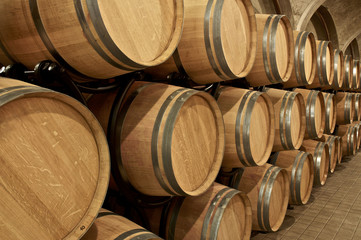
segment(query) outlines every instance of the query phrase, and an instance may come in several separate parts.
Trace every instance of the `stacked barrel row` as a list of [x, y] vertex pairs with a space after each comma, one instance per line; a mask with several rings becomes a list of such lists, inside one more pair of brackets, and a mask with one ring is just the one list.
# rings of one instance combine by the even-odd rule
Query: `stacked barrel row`
[[[75, 100], [49, 90], [1, 78], [0, 104], [3, 115], [1, 127], [6, 134], [1, 137], [3, 171], [1, 175], [6, 189], [1, 206], [2, 219], [7, 220], [2, 234], [11, 239], [50, 239], [79, 238], [89, 230], [84, 239], [95, 239], [102, 235], [111, 238], [157, 238], [157, 236], [121, 217], [100, 208], [108, 185], [110, 161], [112, 178], [121, 194], [132, 192], [140, 195], [158, 197], [172, 197], [167, 205], [144, 210], [151, 223], [149, 230], [168, 239], [248, 239], [252, 230], [276, 232], [283, 222], [288, 204], [306, 204], [310, 196], [313, 184], [324, 185], [330, 168], [333, 172], [341, 156], [354, 154], [359, 142], [360, 123], [350, 125], [354, 118], [356, 93], [339, 92], [335, 95], [318, 90], [343, 90], [356, 92], [360, 90], [360, 63], [338, 50], [333, 50], [330, 42], [316, 40], [312, 33], [293, 31], [286, 16], [255, 14], [250, 0], [214, 1], [166, 0], [157, 2], [143, 0], [142, 7], [136, 6], [130, 0], [101, 3], [90, 1], [60, 2], [56, 6], [45, 1], [28, 1], [28, 5], [17, 1], [7, 1], [7, 11], [0, 15], [0, 64], [6, 65], [18, 62], [31, 69], [39, 62], [46, 59], [56, 61], [69, 70], [76, 81], [90, 81], [96, 79], [106, 79], [144, 68], [156, 80], [165, 80], [173, 71], [186, 76], [199, 85], [244, 78], [255, 89], [221, 86], [213, 96], [206, 92], [154, 82], [134, 82], [124, 96], [121, 90], [89, 96], [88, 105], [93, 114]], [[285, 90], [266, 88], [258, 92], [255, 87], [280, 83]], [[336, 124], [339, 137], [324, 135], [333, 133]], [[90, 229], [98, 213], [98, 218]]]

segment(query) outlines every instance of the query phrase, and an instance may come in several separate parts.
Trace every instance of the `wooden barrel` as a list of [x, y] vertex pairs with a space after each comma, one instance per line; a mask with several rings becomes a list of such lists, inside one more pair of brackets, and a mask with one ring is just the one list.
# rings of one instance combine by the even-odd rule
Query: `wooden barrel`
[[330, 155], [329, 164], [329, 172], [333, 173], [335, 170], [340, 155], [339, 144], [339, 136], [329, 135], [324, 134], [320, 141], [325, 142], [327, 142], [329, 147], [329, 157]]
[[173, 72], [177, 72], [188, 75], [193, 81], [199, 84], [203, 84], [245, 77], [251, 69], [255, 60], [257, 43], [256, 20], [253, 8], [250, 0], [230, 0], [228, 1], [218, 0], [210, 2], [207, 0], [191, 1], [193, 0], [184, 0], [185, 15], [184, 20], [183, 33], [177, 49], [174, 53], [172, 58], [168, 59], [164, 64], [145, 70], [156, 78], [161, 79], [165, 79], [167, 75]]
[[293, 31], [289, 20], [285, 15], [280, 15], [256, 14], [257, 28], [257, 46], [256, 59], [252, 69], [246, 78], [251, 86], [260, 86], [287, 82], [291, 75], [294, 65], [294, 44]]
[[306, 124], [305, 139], [320, 138], [324, 132], [325, 126], [325, 105], [324, 98], [321, 92], [313, 90], [299, 89], [298, 88], [293, 91], [301, 93], [303, 97], [305, 102], [306, 112]]
[[356, 145], [356, 150], [358, 150], [360, 146], [361, 140], [361, 122], [359, 121], [355, 122], [353, 122], [352, 125], [356, 130], [355, 133], [356, 131], [356, 140], [357, 138]]
[[361, 119], [361, 93], [355, 93], [353, 94], [355, 97], [355, 102], [354, 115], [353, 120], [356, 121], [360, 121]]
[[278, 230], [282, 224], [286, 213], [290, 192], [288, 175], [286, 170], [270, 164], [266, 164], [262, 166], [241, 168], [233, 178], [231, 184], [232, 187], [246, 193], [251, 203], [252, 211], [252, 230], [271, 232], [274, 232]]
[[108, 186], [110, 167], [110, 160], [107, 140], [99, 123], [90, 111], [82, 104], [69, 96], [19, 81], [4, 78], [0, 78], [0, 123], [1, 133], [0, 144], [1, 166], [0, 170], [1, 182], [1, 202], [0, 206], [1, 218], [0, 223], [1, 227], [0, 234], [0, 239], [77, 239], [88, 230], [102, 205]]
[[341, 89], [343, 84], [345, 71], [345, 67], [344, 65], [345, 63], [344, 56], [342, 51], [338, 49], [335, 49], [334, 52], [334, 76], [332, 82], [332, 84], [328, 86], [322, 87], [322, 89], [327, 90], [332, 89], [337, 90]]
[[352, 93], [342, 92], [337, 92], [336, 95], [336, 123], [337, 125], [341, 125], [348, 124], [353, 122], [355, 105], [355, 97]]
[[335, 49], [334, 54], [334, 77], [332, 85], [332, 89], [341, 89], [343, 85], [344, 78], [345, 72], [345, 65], [344, 55], [342, 51], [338, 49]]
[[[108, 136], [111, 148], [113, 169], [112, 173], [115, 179], [127, 179], [133, 187], [143, 194], [154, 196], [185, 195], [198, 195], [206, 191], [214, 180], [220, 168], [224, 150], [224, 126], [221, 112], [214, 98], [207, 93], [158, 83], [135, 82], [130, 89], [122, 107], [112, 111], [112, 107], [120, 104], [116, 93], [99, 94], [95, 95], [89, 100], [88, 105], [101, 122], [104, 129], [108, 129]], [[108, 120], [111, 124], [108, 127]]]
[[354, 60], [353, 63], [353, 70], [352, 87], [350, 87], [354, 90], [356, 90], [360, 88], [360, 69], [359, 60]]
[[89, 230], [80, 240], [89, 240], [112, 239], [121, 239], [128, 240], [132, 239], [153, 240], [160, 240], [163, 239], [136, 224], [126, 218], [114, 213], [104, 209], [101, 209], [95, 221], [92, 226]]
[[55, 5], [49, 1], [30, 0], [26, 5], [20, 1], [3, 1], [4, 10], [0, 15], [0, 28], [2, 33], [0, 37], [0, 62], [4, 65], [21, 62], [31, 70], [39, 62], [45, 59], [56, 61], [63, 66], [76, 73], [94, 78], [105, 79], [159, 64], [167, 60], [173, 53], [176, 48], [182, 33], [183, 19], [183, 0], [140, 1], [135, 5], [133, 0], [97, 2], [99, 1], [76, 1], [72, 4], [63, 0]]
[[307, 88], [311, 88], [326, 87], [332, 86], [332, 85], [334, 78], [334, 51], [331, 42], [327, 41], [321, 41], [317, 40], [316, 42], [317, 50], [317, 75], [316, 73], [315, 79], [312, 84], [308, 85]]
[[225, 126], [226, 144], [222, 166], [232, 168], [237, 167], [262, 165], [267, 162], [272, 150], [275, 136], [275, 119], [274, 108], [269, 96], [265, 93], [230, 87], [222, 87], [216, 97], [223, 116]]
[[305, 140], [302, 146], [304, 151], [305, 151], [312, 154], [313, 155], [314, 165], [314, 185], [324, 185], [326, 182], [327, 176], [328, 176], [330, 156], [329, 155], [329, 148], [327, 142], [321, 142], [313, 140]]
[[316, 50], [316, 41], [314, 36], [312, 32], [298, 31], [293, 31], [294, 41], [295, 46], [294, 67], [290, 79], [284, 83], [284, 88], [289, 88], [308, 85], [313, 83], [317, 70], [316, 59], [317, 55]]
[[322, 94], [323, 94], [325, 102], [325, 128], [324, 133], [328, 134], [332, 134], [334, 131], [336, 124], [336, 98], [334, 94], [328, 93], [323, 92]]
[[286, 170], [287, 171], [290, 183], [290, 189], [289, 204], [293, 204], [302, 205], [307, 203], [310, 197], [313, 186], [314, 176], [314, 165], [313, 158], [311, 154], [306, 152], [295, 150], [291, 150], [289, 151], [283, 151], [275, 153], [270, 159], [270, 163]]
[[351, 89], [352, 85], [353, 73], [353, 68], [354, 64], [353, 63], [353, 59], [352, 55], [346, 55], [345, 58], [345, 72], [344, 79], [342, 87], [343, 90], [347, 90]]
[[304, 102], [303, 97], [300, 93], [280, 90], [277, 89], [265, 88], [266, 93], [268, 94], [274, 106], [275, 112], [275, 138], [273, 147], [272, 152], [284, 150], [289, 150], [298, 149], [302, 144], [305, 132], [306, 127], [305, 106]]
[[182, 240], [205, 239], [220, 239], [224, 240], [231, 239], [243, 240], [250, 239], [252, 224], [252, 215], [251, 204], [246, 194], [236, 190], [217, 183], [215, 183], [203, 194], [196, 197], [174, 198], [168, 207], [152, 209], [147, 209], [147, 216], [150, 221], [152, 231], [157, 232], [166, 239]]
[[338, 136], [335, 137], [338, 137], [338, 164], [340, 164], [342, 160], [343, 154], [343, 144], [342, 137]]
[[335, 135], [340, 136], [342, 139], [342, 154], [343, 158], [345, 156], [355, 155], [357, 146], [357, 136], [356, 129], [350, 124], [346, 125], [339, 125], [336, 130], [335, 133]]

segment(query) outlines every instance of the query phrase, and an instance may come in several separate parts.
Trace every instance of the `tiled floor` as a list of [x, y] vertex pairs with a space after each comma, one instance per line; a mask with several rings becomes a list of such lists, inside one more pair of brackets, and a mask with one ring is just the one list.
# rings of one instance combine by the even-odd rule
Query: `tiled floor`
[[293, 209], [288, 209], [283, 225], [278, 232], [265, 234], [263, 233], [253, 233], [251, 240], [269, 239], [310, 240], [316, 239], [325, 240], [337, 239], [344, 240], [350, 239], [361, 240], [361, 152], [358, 152], [356, 156], [344, 158], [342, 163], [338, 165], [335, 172], [329, 175], [325, 185], [321, 187], [314, 187], [310, 200], [307, 205], [301, 206], [293, 206]]

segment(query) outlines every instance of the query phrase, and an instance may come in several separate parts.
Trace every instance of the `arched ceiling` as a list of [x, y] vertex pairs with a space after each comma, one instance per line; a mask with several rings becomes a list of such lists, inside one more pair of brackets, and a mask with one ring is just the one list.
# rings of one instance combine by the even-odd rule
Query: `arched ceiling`
[[334, 20], [336, 26], [339, 42], [339, 46], [341, 50], [346, 50], [347, 46], [351, 43], [351, 41], [358, 37], [361, 33], [361, 0], [349, 0], [345, 1], [339, 0], [327, 0], [323, 5], [328, 9]]

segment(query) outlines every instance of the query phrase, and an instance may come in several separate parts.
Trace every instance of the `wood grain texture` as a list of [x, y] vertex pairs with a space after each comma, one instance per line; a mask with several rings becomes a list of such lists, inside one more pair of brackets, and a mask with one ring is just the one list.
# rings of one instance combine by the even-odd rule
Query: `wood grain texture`
[[325, 128], [324, 133], [328, 134], [332, 134], [334, 131], [336, 124], [336, 117], [337, 109], [336, 102], [336, 98], [335, 94], [328, 93], [322, 92], [324, 98], [325, 106]]
[[173, 72], [178, 72], [187, 74], [193, 81], [199, 84], [203, 84], [245, 77], [249, 72], [252, 67], [255, 60], [256, 46], [256, 23], [254, 11], [250, 0], [217, 0], [213, 1], [203, 0], [184, 0], [185, 10], [184, 24], [182, 37], [179, 43], [177, 50], [169, 60], [159, 66], [147, 69], [146, 71], [158, 79], [165, 79], [167, 75]]
[[108, 146], [103, 130], [93, 114], [83, 105], [71, 97], [16, 80], [0, 78], [0, 115], [3, 116], [0, 121], [0, 153], [1, 157], [0, 180], [1, 185], [0, 194], [0, 239], [79, 239], [91, 225], [97, 214], [103, 202], [107, 190], [110, 172], [110, 160]]
[[225, 125], [225, 134], [226, 144], [222, 167], [231, 167], [229, 168], [256, 165], [262, 165], [266, 163], [271, 153], [275, 135], [274, 115], [274, 109], [271, 100], [267, 94], [249, 90], [230, 87], [222, 87], [217, 101], [221, 110]]
[[[133, 71], [160, 64], [169, 58], [173, 53], [181, 37], [183, 21], [183, 0], [151, 0], [147, 1], [135, 0], [113, 1], [90, 1], [82, 0], [76, 1], [66, 0], [55, 3], [42, 0], [33, 0], [26, 2], [19, 0], [13, 1], [2, 1], [0, 7], [7, 10], [0, 15], [0, 25], [1, 31], [0, 40], [6, 52], [0, 50], [0, 62], [5, 65], [13, 63], [13, 61], [22, 63], [32, 70], [36, 64], [44, 59], [55, 60], [64, 66], [63, 61], [80, 73], [93, 78], [106, 79]], [[8, 59], [7, 55], [11, 55], [12, 61]]]
[[290, 183], [290, 191], [289, 204], [293, 204], [302, 205], [307, 204], [310, 197], [313, 186], [314, 176], [314, 167], [313, 158], [311, 154], [302, 151], [294, 150], [290, 150], [288, 151], [283, 151], [275, 153], [273, 157], [271, 157], [270, 161], [272, 164], [285, 169], [287, 171]]
[[116, 239], [129, 240], [134, 239], [155, 240], [159, 240], [163, 239], [159, 237], [140, 226], [127, 219], [126, 218], [116, 214], [104, 209], [100, 209], [99, 213], [97, 218], [89, 230], [80, 240], [105, 240]]
[[353, 121], [354, 116], [355, 112], [355, 97], [352, 93], [342, 92], [337, 92], [336, 97], [336, 124], [338, 125], [342, 125], [352, 123]]
[[274, 106], [275, 112], [275, 139], [272, 151], [273, 152], [285, 150], [291, 150], [298, 149], [301, 145], [303, 141], [304, 136], [306, 127], [306, 113], [304, 101], [303, 96], [299, 93], [269, 88], [266, 88], [266, 93], [270, 98]]
[[252, 167], [245, 167], [242, 172], [235, 176], [239, 181], [233, 181], [233, 187], [241, 191], [246, 193], [251, 202], [253, 219], [252, 220], [252, 230], [274, 232], [278, 230], [283, 222], [286, 213], [289, 197], [289, 181], [287, 172], [285, 170], [270, 164], [266, 164], [262, 166]]
[[334, 49], [334, 74], [331, 85], [322, 87], [323, 90], [328, 90], [332, 89], [337, 90], [341, 90], [343, 85], [345, 70], [345, 62], [344, 55], [342, 51], [338, 49]]
[[[288, 18], [286, 16], [262, 14], [256, 14], [257, 28], [257, 49], [255, 62], [252, 69], [246, 78], [251, 86], [258, 86], [269, 85], [275, 83], [283, 83], [288, 81], [294, 67], [294, 40], [292, 28]], [[268, 64], [264, 65], [266, 61]], [[270, 73], [266, 74], [268, 70]]]
[[[135, 189], [144, 194], [154, 196], [185, 195], [198, 195], [206, 191], [215, 179], [221, 165], [224, 151], [224, 126], [221, 112], [214, 98], [207, 93], [158, 83], [151, 84], [144, 82], [135, 82], [130, 89], [127, 98], [129, 102], [124, 105], [120, 111], [121, 115], [117, 121], [117, 125], [122, 128], [116, 138], [115, 149], [110, 150], [115, 152], [114, 164], [126, 172], [121, 176], [126, 177]], [[112, 102], [115, 92], [112, 97], [108, 95], [94, 96], [89, 102], [90, 108], [99, 119], [106, 130]], [[115, 170], [116, 173], [120, 174], [119, 170]]]
[[314, 162], [314, 185], [324, 185], [328, 176], [330, 158], [329, 151], [329, 147], [327, 142], [321, 142], [313, 140], [305, 140], [302, 145], [302, 150], [312, 154]]
[[306, 129], [304, 139], [309, 139], [320, 138], [324, 132], [325, 126], [326, 117], [325, 112], [325, 101], [323, 96], [321, 92], [313, 90], [310, 90], [297, 88], [293, 90], [299, 93], [302, 95], [305, 102], [306, 112]]
[[317, 72], [315, 78], [315, 79], [312, 84], [308, 85], [307, 88], [313, 88], [326, 87], [331, 86], [333, 81], [334, 75], [334, 51], [331, 42], [327, 41], [322, 41], [316, 40], [317, 52]]
[[317, 61], [316, 41], [313, 32], [297, 31], [293, 31], [295, 50], [295, 58], [294, 67], [290, 79], [284, 83], [284, 88], [290, 88], [299, 86], [303, 86], [307, 85], [312, 84], [315, 78], [317, 70]]

